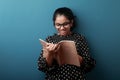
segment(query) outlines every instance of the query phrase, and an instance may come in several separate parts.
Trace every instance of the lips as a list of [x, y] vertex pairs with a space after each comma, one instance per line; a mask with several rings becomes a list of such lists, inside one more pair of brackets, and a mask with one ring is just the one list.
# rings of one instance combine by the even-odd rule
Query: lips
[[64, 30], [63, 30], [59, 32], [61, 35], [66, 35], [67, 32]]
[[59, 32], [63, 33], [67, 33], [66, 32], [65, 30], [63, 30]]

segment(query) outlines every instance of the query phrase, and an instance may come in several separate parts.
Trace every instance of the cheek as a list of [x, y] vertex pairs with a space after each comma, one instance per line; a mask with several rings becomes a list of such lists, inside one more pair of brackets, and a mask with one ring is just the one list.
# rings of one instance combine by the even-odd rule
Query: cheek
[[57, 31], [60, 29], [56, 28], [56, 25], [55, 28]]
[[67, 30], [71, 31], [71, 27]]

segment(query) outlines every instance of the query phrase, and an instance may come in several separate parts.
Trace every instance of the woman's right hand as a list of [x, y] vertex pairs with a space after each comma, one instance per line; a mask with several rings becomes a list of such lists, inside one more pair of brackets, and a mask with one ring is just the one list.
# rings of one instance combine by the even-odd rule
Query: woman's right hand
[[47, 42], [46, 47], [43, 48], [43, 57], [45, 57], [49, 66], [50, 65], [52, 64], [52, 61], [55, 56], [56, 50], [57, 52], [60, 47], [60, 45], [58, 44], [48, 43]]
[[59, 44], [47, 43], [43, 49], [43, 56], [45, 57], [50, 56], [56, 53], [60, 47], [60, 45]]
[[47, 43], [46, 47], [46, 51], [47, 50], [49, 54], [53, 54], [57, 52], [60, 47], [60, 45], [59, 44]]

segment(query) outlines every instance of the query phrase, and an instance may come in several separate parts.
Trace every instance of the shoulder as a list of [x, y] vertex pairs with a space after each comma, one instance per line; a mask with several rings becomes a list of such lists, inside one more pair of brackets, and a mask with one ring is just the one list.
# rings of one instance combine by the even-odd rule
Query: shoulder
[[80, 33], [74, 33], [74, 35], [77, 39], [81, 40], [85, 39], [85, 35], [84, 35]]
[[58, 34], [55, 34], [47, 36], [46, 41], [49, 42], [53, 42], [54, 39], [56, 39], [56, 35]]

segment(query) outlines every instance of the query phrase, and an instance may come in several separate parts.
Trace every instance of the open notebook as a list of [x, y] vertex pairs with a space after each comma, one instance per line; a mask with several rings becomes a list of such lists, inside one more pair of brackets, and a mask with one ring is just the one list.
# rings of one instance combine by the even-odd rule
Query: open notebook
[[[57, 50], [57, 54], [56, 57], [55, 57], [59, 65], [68, 64], [77, 65], [75, 66], [80, 66], [80, 63], [76, 48], [75, 43], [74, 41], [67, 40], [63, 40], [58, 43], [59, 45], [60, 43], [60, 47], [58, 51]], [[39, 39], [41, 44], [42, 44], [43, 48], [45, 47], [47, 42], [41, 39]]]

